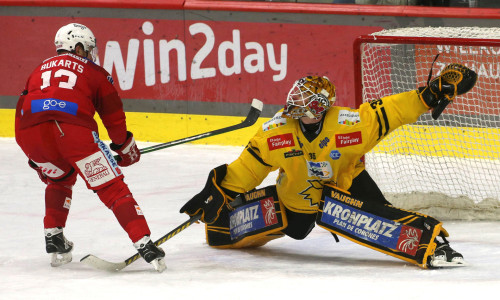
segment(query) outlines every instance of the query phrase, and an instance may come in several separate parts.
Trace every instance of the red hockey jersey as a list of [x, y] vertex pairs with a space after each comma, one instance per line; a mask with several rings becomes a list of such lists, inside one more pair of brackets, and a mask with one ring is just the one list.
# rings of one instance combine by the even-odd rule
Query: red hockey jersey
[[47, 59], [34, 70], [28, 79], [25, 87], [25, 91], [18, 101], [16, 112], [16, 129], [21, 129], [51, 120], [70, 123], [86, 127], [97, 132], [98, 127], [94, 117], [96, 111], [98, 113], [112, 141], [117, 144], [122, 144], [126, 138], [126, 124], [122, 101], [112, 83], [112, 79], [109, 73], [101, 67], [82, 57], [68, 53]]

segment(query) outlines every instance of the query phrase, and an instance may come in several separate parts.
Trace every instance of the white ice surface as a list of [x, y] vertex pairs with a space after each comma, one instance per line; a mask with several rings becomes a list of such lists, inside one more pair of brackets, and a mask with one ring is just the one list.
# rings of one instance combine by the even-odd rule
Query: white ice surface
[[[141, 259], [119, 272], [109, 273], [89, 268], [78, 261], [90, 253], [107, 260], [119, 262], [134, 254], [133, 247], [111, 212], [79, 180], [74, 190], [73, 201], [65, 232], [66, 236], [75, 243], [72, 263], [55, 269], [50, 266], [50, 257], [45, 253], [43, 236], [44, 186], [27, 164], [27, 160], [12, 138], [0, 138], [2, 169], [0, 176], [0, 299], [246, 299], [451, 299], [496, 299], [500, 285], [500, 222], [448, 222], [444, 224], [451, 236], [452, 246], [464, 255], [470, 266], [444, 270], [424, 270], [405, 262], [360, 246], [342, 238], [340, 243], [336, 243], [329, 233], [317, 227], [305, 240], [298, 241], [285, 237], [254, 250], [218, 250], [209, 248], [205, 242], [203, 224], [194, 224], [165, 243], [167, 271], [159, 274]], [[210, 169], [223, 163], [233, 161], [239, 154], [241, 147], [181, 145], [143, 155], [139, 164], [124, 169], [126, 181], [146, 216], [155, 240], [186, 220], [188, 216], [178, 213], [179, 208], [203, 187]], [[268, 178], [264, 184], [271, 184], [274, 178]]]

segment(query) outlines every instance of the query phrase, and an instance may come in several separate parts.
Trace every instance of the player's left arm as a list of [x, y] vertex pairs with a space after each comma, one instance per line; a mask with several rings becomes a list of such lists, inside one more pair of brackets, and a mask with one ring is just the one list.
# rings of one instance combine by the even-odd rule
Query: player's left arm
[[361, 105], [359, 110], [361, 122], [355, 125], [353, 129], [360, 128], [363, 133], [363, 142], [364, 154], [370, 150], [393, 131], [402, 125], [416, 122], [421, 114], [425, 113], [428, 109], [418, 97], [417, 91], [410, 91], [370, 101]]
[[477, 74], [470, 69], [460, 64], [449, 64], [436, 78], [427, 82], [427, 86], [421, 87], [416, 90], [393, 95], [370, 101], [361, 105], [359, 110], [362, 122], [367, 130], [370, 138], [368, 143], [366, 143], [366, 151], [368, 151], [390, 133], [397, 128], [403, 125], [413, 123], [417, 121], [419, 116], [431, 109], [433, 118], [437, 119], [447, 105], [451, 103], [457, 95], [461, 95], [470, 91], [475, 85], [477, 78]]
[[96, 67], [98, 69], [94, 70], [92, 79], [97, 88], [96, 94], [93, 99], [95, 108], [101, 119], [103, 124], [106, 129], [111, 140], [115, 144], [120, 145], [125, 143], [127, 139], [127, 132], [126, 117], [123, 108], [123, 104], [118, 92], [114, 86], [111, 76], [103, 69]]
[[98, 86], [97, 96], [94, 103], [96, 110], [100, 117], [105, 127], [112, 142], [109, 147], [118, 154], [119, 158], [117, 159], [118, 165], [123, 167], [131, 165], [139, 161], [141, 155], [134, 138], [133, 133], [127, 130], [126, 119], [121, 99], [118, 94], [117, 90], [113, 86], [111, 77], [105, 70], [100, 70], [99, 76], [97, 77], [99, 88]]

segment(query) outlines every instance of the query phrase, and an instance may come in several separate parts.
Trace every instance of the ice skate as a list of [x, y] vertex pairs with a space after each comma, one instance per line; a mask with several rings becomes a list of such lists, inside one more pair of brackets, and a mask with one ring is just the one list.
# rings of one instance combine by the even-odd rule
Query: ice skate
[[151, 240], [149, 236], [145, 236], [134, 244], [134, 246], [145, 261], [153, 265], [156, 270], [161, 273], [167, 268], [164, 261], [165, 254], [162, 248], [156, 246]]
[[428, 263], [430, 267], [434, 268], [449, 267], [458, 267], [467, 265], [461, 253], [459, 253], [451, 248], [448, 241], [442, 236], [439, 237], [444, 241], [440, 242], [436, 237], [436, 245], [437, 243], [436, 249], [434, 253], [430, 258]]
[[46, 246], [46, 252], [51, 254], [51, 267], [57, 267], [66, 264], [72, 261], [72, 256], [71, 252], [73, 249], [73, 243], [65, 238], [62, 227], [57, 227], [53, 228], [48, 228], [44, 229]]

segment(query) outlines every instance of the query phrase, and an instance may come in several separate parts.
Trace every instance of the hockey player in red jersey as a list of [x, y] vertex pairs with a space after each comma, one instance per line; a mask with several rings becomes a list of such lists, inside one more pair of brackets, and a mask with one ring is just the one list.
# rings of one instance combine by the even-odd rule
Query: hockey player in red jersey
[[[85, 182], [88, 188], [94, 191], [103, 203], [112, 211], [142, 257], [161, 273], [165, 268], [164, 251], [153, 244], [150, 238], [150, 230], [143, 214], [124, 180], [124, 176], [120, 167], [126, 167], [139, 161], [140, 155], [132, 133], [127, 128], [122, 102], [109, 73], [95, 63], [98, 59], [95, 35], [84, 25], [72, 23], [60, 28], [55, 35], [56, 56], [44, 60], [31, 74], [19, 99], [16, 110], [15, 127], [16, 141], [28, 158], [29, 166], [34, 169], [45, 184], [45, 207], [44, 228], [47, 253], [52, 254], [51, 266], [59, 266], [72, 260], [73, 243], [67, 240], [63, 233], [72, 200], [72, 189], [79, 175]], [[93, 117], [97, 111], [112, 142], [109, 147], [118, 154], [119, 158], [115, 160], [109, 148], [99, 139], [98, 126]]]
[[[365, 169], [362, 157], [388, 134], [399, 126], [415, 122], [420, 115], [431, 109], [436, 118], [456, 96], [467, 92], [474, 86], [477, 76], [473, 71], [459, 64], [451, 64], [436, 78], [417, 90], [393, 95], [362, 104], [358, 109], [335, 106], [335, 87], [326, 77], [308, 76], [296, 81], [288, 95], [285, 107], [259, 129], [237, 160], [228, 165], [222, 165], [212, 170], [204, 189], [185, 204], [180, 211], [192, 216], [201, 213], [201, 220], [206, 223], [207, 242], [210, 246], [218, 248], [239, 248], [260, 246], [271, 240], [285, 235], [297, 239], [304, 239], [317, 224], [336, 235], [340, 235], [362, 245], [426, 268], [465, 265], [462, 255], [451, 248], [445, 238], [448, 234], [439, 221], [429, 216], [396, 208], [389, 203]], [[273, 170], [280, 170], [275, 185], [254, 191]]]

